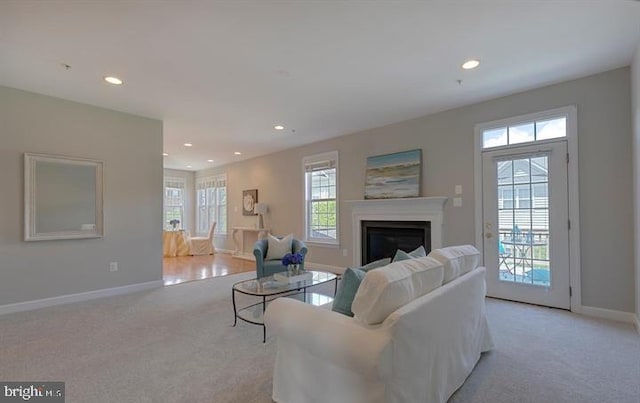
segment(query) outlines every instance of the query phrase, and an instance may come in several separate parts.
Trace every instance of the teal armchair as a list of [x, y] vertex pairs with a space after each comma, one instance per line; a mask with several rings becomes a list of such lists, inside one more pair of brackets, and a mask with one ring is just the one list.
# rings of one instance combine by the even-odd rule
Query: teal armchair
[[[266, 259], [268, 247], [268, 240], [264, 239], [257, 241], [254, 245], [253, 251], [256, 261], [257, 278], [268, 276], [278, 272], [287, 271], [287, 267], [282, 264], [282, 259], [276, 259], [268, 260]], [[292, 249], [291, 253], [300, 253], [303, 257], [303, 261], [299, 266], [300, 269], [304, 269], [304, 260], [308, 251], [306, 245], [301, 240], [293, 239], [292, 244]]]

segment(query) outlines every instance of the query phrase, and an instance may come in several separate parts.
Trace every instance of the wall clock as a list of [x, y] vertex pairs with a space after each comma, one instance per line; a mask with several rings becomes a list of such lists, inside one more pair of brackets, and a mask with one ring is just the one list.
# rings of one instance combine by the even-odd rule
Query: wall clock
[[258, 192], [257, 188], [252, 190], [244, 190], [242, 198], [243, 214], [245, 216], [252, 216], [256, 215], [254, 212], [254, 206], [258, 201]]

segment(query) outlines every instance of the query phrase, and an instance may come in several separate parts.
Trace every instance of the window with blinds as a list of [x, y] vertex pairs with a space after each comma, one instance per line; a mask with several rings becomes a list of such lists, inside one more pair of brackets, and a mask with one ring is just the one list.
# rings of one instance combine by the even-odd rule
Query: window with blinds
[[215, 235], [223, 235], [227, 233], [227, 198], [226, 175], [219, 175], [217, 176], [204, 177], [196, 179], [196, 190], [197, 204], [196, 219], [197, 225], [196, 230], [199, 236], [207, 236], [210, 228], [213, 222], [217, 223], [215, 231]]
[[338, 194], [338, 152], [332, 152], [306, 157], [303, 160], [305, 176], [305, 241], [329, 244], [338, 244]]
[[[164, 217], [163, 228], [168, 229], [183, 228], [184, 224], [184, 216], [185, 182], [183, 178], [164, 178]], [[179, 223], [175, 226], [169, 222], [177, 219]]]

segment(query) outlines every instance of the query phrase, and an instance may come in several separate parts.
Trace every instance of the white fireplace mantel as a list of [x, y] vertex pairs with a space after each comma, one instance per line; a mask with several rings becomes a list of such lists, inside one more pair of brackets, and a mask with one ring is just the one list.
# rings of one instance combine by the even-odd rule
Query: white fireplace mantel
[[430, 221], [431, 233], [431, 249], [442, 248], [443, 216], [443, 212], [447, 197], [420, 197], [418, 198], [386, 199], [358, 200], [344, 201], [351, 207], [352, 221], [354, 265], [361, 266], [361, 221]]

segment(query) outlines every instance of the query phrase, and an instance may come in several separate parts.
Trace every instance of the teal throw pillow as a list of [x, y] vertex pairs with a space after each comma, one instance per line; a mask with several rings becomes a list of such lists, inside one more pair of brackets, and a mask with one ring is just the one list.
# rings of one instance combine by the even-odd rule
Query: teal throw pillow
[[364, 270], [360, 269], [347, 268], [344, 273], [341, 280], [332, 305], [332, 310], [348, 316], [353, 317], [354, 315], [351, 309], [353, 301], [361, 282], [366, 273]]
[[392, 260], [392, 262], [396, 262], [399, 261], [412, 259], [412, 257], [406, 252], [402, 250], [398, 249], [395, 254]]
[[424, 257], [427, 255], [424, 246], [421, 246], [408, 253], [402, 250], [398, 249], [395, 254], [393, 258], [392, 262], [395, 262], [410, 259]]
[[367, 264], [358, 268], [347, 268], [343, 275], [337, 291], [333, 301], [332, 310], [351, 317], [355, 316], [351, 310], [352, 303], [363, 279], [366, 273], [371, 270], [388, 265], [392, 260], [389, 258], [385, 258]]
[[426, 257], [427, 255], [426, 251], [424, 247], [425, 246], [421, 246], [410, 252], [409, 251], [409, 255], [413, 258]]

